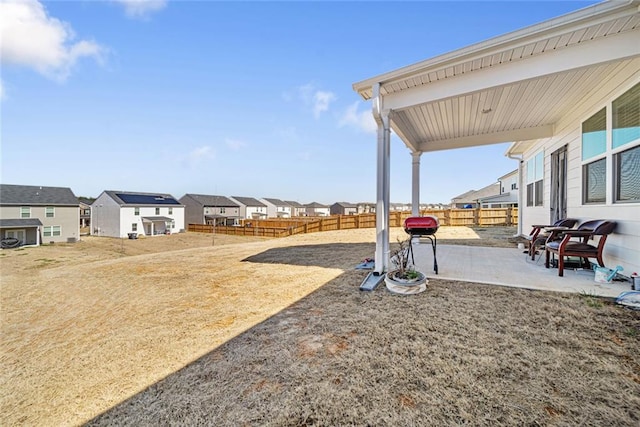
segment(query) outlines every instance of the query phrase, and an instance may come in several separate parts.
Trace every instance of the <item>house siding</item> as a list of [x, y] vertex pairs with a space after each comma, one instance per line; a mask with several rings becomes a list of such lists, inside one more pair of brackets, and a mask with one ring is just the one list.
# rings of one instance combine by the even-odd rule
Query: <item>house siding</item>
[[[605, 204], [589, 205], [582, 205], [582, 154], [581, 130], [582, 122], [604, 107], [610, 108], [611, 102], [629, 89], [640, 80], [640, 58], [625, 66], [620, 66], [617, 72], [590, 93], [576, 106], [571, 115], [566, 116], [556, 124], [556, 135], [548, 140], [539, 141], [523, 154], [524, 164], [543, 148], [544, 152], [544, 194], [542, 207], [526, 207], [522, 202], [524, 231], [530, 228], [533, 223], [550, 223], [551, 163], [550, 154], [567, 144], [567, 216], [582, 222], [589, 219], [606, 219], [618, 221], [617, 227], [614, 233], [608, 237], [604, 252], [605, 265], [610, 266], [621, 265], [627, 275], [635, 271], [640, 272], [640, 203], [613, 203], [612, 196], [613, 165], [611, 155], [607, 154], [607, 200]], [[625, 145], [625, 149], [637, 146], [640, 142], [636, 141]], [[523, 175], [526, 176], [526, 166]]]
[[191, 197], [187, 195], [183, 197], [179, 200], [185, 207], [185, 220], [186, 224], [205, 224], [205, 215], [204, 206], [199, 202], [195, 200]]
[[[41, 243], [48, 243], [52, 242], [57, 243], [76, 241], [80, 240], [79, 211], [78, 206], [58, 206], [51, 204], [50, 207], [54, 207], [54, 218], [46, 217], [46, 206], [31, 206], [27, 205], [19, 206], [0, 206], [0, 218], [21, 218], [21, 207], [25, 207], [29, 206], [31, 210], [30, 217], [39, 219], [44, 224], [40, 228]], [[60, 236], [44, 236], [44, 227], [61, 226], [61, 232]], [[27, 232], [26, 238], [27, 240], [26, 244], [35, 244], [35, 233]]]

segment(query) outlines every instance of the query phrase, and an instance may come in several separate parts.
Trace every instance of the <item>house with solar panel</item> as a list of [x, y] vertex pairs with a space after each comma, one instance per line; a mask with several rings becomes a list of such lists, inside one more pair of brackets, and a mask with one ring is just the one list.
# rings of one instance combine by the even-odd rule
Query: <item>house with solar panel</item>
[[240, 205], [224, 196], [196, 194], [187, 193], [178, 200], [185, 206], [185, 220], [187, 224], [204, 224], [222, 226], [232, 226], [237, 225], [240, 217]]
[[91, 235], [121, 238], [135, 238], [140, 235], [149, 236], [156, 236], [176, 233], [185, 231], [185, 207], [174, 196], [164, 193], [148, 193], [117, 191], [104, 191], [91, 205]]

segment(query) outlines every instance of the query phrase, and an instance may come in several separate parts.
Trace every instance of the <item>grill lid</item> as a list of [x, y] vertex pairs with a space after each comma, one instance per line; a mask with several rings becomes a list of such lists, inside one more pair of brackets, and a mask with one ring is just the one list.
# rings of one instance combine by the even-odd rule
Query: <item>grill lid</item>
[[437, 217], [433, 216], [423, 216], [421, 217], [411, 217], [407, 218], [404, 222], [404, 228], [406, 233], [413, 235], [430, 235], [435, 234], [439, 227], [439, 222]]

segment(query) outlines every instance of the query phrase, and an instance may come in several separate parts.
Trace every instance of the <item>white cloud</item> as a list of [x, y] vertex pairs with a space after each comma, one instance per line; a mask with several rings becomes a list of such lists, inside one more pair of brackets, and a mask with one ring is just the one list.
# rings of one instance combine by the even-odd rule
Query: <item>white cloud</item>
[[197, 166], [201, 163], [208, 160], [213, 160], [215, 157], [215, 151], [212, 147], [208, 146], [202, 146], [194, 149], [187, 154], [186, 158], [183, 159], [183, 163], [187, 166], [192, 168]]
[[360, 102], [357, 101], [346, 109], [338, 124], [342, 127], [345, 126], [350, 126], [366, 133], [376, 133], [377, 129], [377, 125], [370, 110], [359, 111]]
[[331, 103], [337, 99], [336, 95], [333, 92], [318, 90], [313, 83], [308, 83], [308, 84], [297, 87], [294, 94], [287, 92], [283, 93], [282, 96], [285, 101], [290, 102], [297, 98], [302, 101], [305, 106], [311, 109], [315, 118], [318, 119], [322, 113], [328, 111]]
[[43, 5], [36, 0], [8, 0], [0, 3], [0, 13], [3, 21], [0, 30], [0, 54], [3, 63], [29, 67], [48, 77], [62, 82], [68, 77], [77, 61], [83, 57], [92, 57], [101, 64], [105, 49], [93, 41], [83, 40], [73, 43], [75, 35], [70, 25], [48, 15]]
[[167, 0], [112, 0], [124, 6], [126, 15], [131, 18], [147, 18], [151, 14], [165, 8], [168, 2]]
[[227, 139], [226, 138], [225, 143], [227, 147], [234, 151], [238, 151], [243, 148], [247, 145], [245, 142], [239, 140], [231, 139]]
[[313, 98], [313, 111], [315, 119], [319, 118], [319, 117], [322, 112], [328, 111], [330, 103], [336, 99], [336, 95], [331, 92], [319, 91], [315, 91]]

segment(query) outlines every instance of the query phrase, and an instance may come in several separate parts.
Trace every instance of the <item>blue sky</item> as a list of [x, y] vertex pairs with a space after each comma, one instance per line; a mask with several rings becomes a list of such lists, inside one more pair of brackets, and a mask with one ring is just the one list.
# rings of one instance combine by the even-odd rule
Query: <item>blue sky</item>
[[[369, 103], [362, 101], [352, 89], [353, 83], [588, 6], [597, 2], [482, 2], [399, 2], [243, 2], [138, 0], [74, 1], [0, 0], [2, 62], [0, 71], [1, 175], [2, 183], [70, 187], [77, 196], [98, 196], [103, 189], [169, 193], [179, 198], [186, 193], [275, 198], [320, 203], [375, 201], [376, 183], [376, 138]], [[518, 165], [503, 155], [508, 144], [422, 154], [421, 202], [446, 203], [456, 195], [488, 185]], [[411, 155], [395, 135], [392, 140], [391, 201], [408, 202], [411, 198]]]

